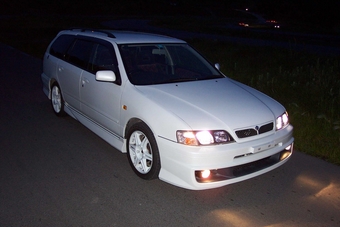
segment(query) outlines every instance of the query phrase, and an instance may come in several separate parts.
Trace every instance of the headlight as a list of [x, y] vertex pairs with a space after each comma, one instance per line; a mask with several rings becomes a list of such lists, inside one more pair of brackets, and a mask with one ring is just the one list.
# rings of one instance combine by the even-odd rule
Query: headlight
[[286, 112], [285, 112], [276, 119], [276, 130], [279, 130], [285, 128], [289, 123], [288, 113]]
[[234, 140], [229, 134], [229, 133], [223, 130], [219, 130], [209, 131], [206, 130], [202, 131], [184, 131], [180, 130], [176, 132], [176, 134], [178, 143], [184, 144], [187, 145], [195, 145], [193, 146], [202, 145], [219, 144], [233, 142]]
[[199, 144], [206, 145], [214, 143], [214, 141], [212, 135], [211, 136], [210, 132], [206, 131], [199, 131], [201, 132], [197, 132], [196, 135], [197, 140], [201, 143]]

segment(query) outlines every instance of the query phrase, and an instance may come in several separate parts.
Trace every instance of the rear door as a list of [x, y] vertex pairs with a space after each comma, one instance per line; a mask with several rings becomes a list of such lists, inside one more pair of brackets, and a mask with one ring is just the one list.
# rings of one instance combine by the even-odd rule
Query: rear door
[[64, 61], [59, 61], [57, 68], [58, 80], [60, 84], [61, 90], [62, 90], [65, 102], [75, 109], [80, 110], [80, 94], [79, 92], [81, 75], [88, 66], [88, 64], [93, 46], [92, 42], [77, 38], [67, 52], [65, 56]]

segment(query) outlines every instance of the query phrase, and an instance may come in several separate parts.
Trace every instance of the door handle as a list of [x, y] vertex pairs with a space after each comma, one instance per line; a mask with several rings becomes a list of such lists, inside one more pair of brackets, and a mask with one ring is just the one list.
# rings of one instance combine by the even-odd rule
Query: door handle
[[87, 78], [84, 78], [84, 80], [83, 78], [81, 82], [83, 88], [87, 82], [88, 84], [89, 82], [89, 80]]

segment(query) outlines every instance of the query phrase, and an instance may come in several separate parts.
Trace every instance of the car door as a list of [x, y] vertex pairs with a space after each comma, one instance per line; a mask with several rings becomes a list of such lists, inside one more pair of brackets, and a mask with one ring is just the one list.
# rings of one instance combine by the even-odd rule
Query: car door
[[[81, 79], [80, 95], [81, 97], [81, 111], [98, 125], [120, 136], [122, 130], [119, 123], [121, 108], [120, 100], [121, 100], [122, 87], [120, 84], [120, 79], [115, 51], [111, 43], [95, 43], [91, 56], [88, 70], [83, 72]], [[101, 70], [111, 70], [116, 74], [117, 82], [108, 82], [96, 81], [95, 77], [95, 73]]]
[[58, 80], [60, 84], [61, 90], [62, 90], [65, 102], [72, 107], [80, 111], [80, 94], [79, 92], [81, 76], [85, 68], [87, 68], [88, 63], [93, 46], [93, 43], [86, 40], [76, 39], [73, 44], [67, 52], [65, 56], [65, 61], [59, 61], [57, 68]]

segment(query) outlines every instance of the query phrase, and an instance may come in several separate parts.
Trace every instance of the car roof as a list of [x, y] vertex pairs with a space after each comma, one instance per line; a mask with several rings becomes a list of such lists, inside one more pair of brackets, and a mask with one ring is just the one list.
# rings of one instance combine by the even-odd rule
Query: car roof
[[114, 42], [118, 44], [153, 43], [186, 43], [185, 41], [171, 37], [163, 35], [132, 31], [112, 30], [105, 30], [85, 29], [71, 29], [62, 31], [57, 35], [66, 34], [81, 35], [85, 36], [94, 37], [110, 41], [110, 42]]

